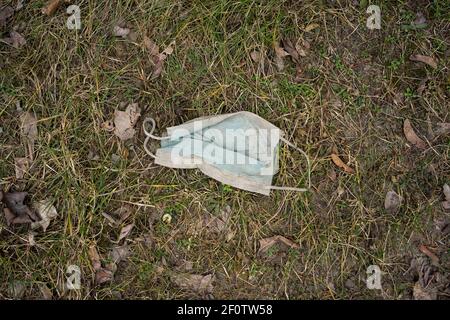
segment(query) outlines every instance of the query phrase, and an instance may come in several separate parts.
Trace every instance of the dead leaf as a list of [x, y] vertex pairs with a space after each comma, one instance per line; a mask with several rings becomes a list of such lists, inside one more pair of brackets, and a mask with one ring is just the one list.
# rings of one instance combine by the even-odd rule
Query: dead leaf
[[33, 161], [34, 148], [34, 144], [38, 136], [37, 121], [36, 117], [32, 113], [28, 112], [22, 112], [20, 116], [20, 130], [22, 135], [25, 139], [25, 142], [27, 146], [28, 153], [28, 157]]
[[277, 235], [272, 237], [261, 239], [259, 241], [260, 247], [258, 251], [258, 255], [262, 255], [266, 254], [268, 250], [272, 247], [277, 244], [282, 244], [290, 248], [296, 249], [300, 248], [300, 246], [294, 242], [280, 235]]
[[114, 211], [113, 216], [117, 218], [119, 223], [121, 223], [127, 219], [133, 212], [131, 206], [127, 204], [124, 204], [116, 210]]
[[53, 298], [53, 294], [51, 290], [49, 289], [47, 285], [43, 283], [39, 285], [39, 288], [42, 294], [43, 300], [52, 300]]
[[53, 15], [62, 3], [62, 0], [50, 0], [46, 6], [42, 9], [42, 13], [48, 16]]
[[88, 253], [90, 259], [94, 270], [96, 271], [102, 269], [100, 257], [98, 253], [97, 249], [95, 245], [91, 245], [89, 248]]
[[88, 253], [90, 259], [94, 270], [95, 272], [95, 284], [99, 285], [103, 283], [108, 282], [113, 280], [114, 271], [111, 270], [107, 268], [103, 268], [101, 262], [100, 256], [95, 245], [91, 245], [89, 248]]
[[182, 289], [187, 290], [193, 291], [200, 294], [207, 294], [212, 293], [214, 288], [212, 283], [215, 281], [215, 277], [211, 274], [205, 275], [206, 276], [194, 274], [179, 273], [181, 274], [173, 274], [171, 277], [172, 282]]
[[230, 206], [226, 206], [220, 213], [217, 217], [208, 212], [203, 215], [203, 217], [199, 222], [197, 226], [197, 231], [201, 231], [205, 230], [208, 233], [214, 233], [218, 234], [227, 231], [228, 233], [228, 226], [229, 220], [231, 216], [231, 210]]
[[414, 131], [410, 122], [407, 118], [404, 122], [403, 130], [405, 136], [408, 141], [409, 142], [415, 146], [420, 149], [425, 149], [427, 148], [427, 144], [420, 138], [417, 135]]
[[13, 297], [15, 299], [22, 299], [22, 298], [24, 295], [26, 289], [26, 285], [25, 282], [17, 280], [15, 280], [10, 283], [8, 290], [9, 295]]
[[315, 29], [319, 27], [320, 25], [316, 23], [312, 23], [305, 27], [304, 31], [306, 32], [310, 32]]
[[25, 39], [21, 34], [16, 31], [11, 31], [9, 37], [5, 38], [2, 39], [2, 41], [10, 45], [16, 49], [18, 49], [27, 43]]
[[98, 285], [108, 282], [112, 281], [113, 279], [113, 271], [103, 268], [102, 268], [96, 272], [95, 275], [95, 283]]
[[48, 200], [42, 200], [34, 204], [34, 208], [41, 218], [42, 219], [38, 221], [31, 224], [31, 228], [34, 229], [39, 228], [37, 227], [42, 227], [43, 231], [45, 232], [48, 227], [49, 226], [52, 219], [56, 218], [58, 214], [56, 208], [53, 206], [51, 201], [47, 199]]
[[14, 9], [10, 6], [5, 6], [0, 9], [0, 28], [6, 25], [7, 20], [11, 17], [12, 17], [14, 13]]
[[340, 168], [344, 170], [344, 172], [351, 173], [351, 174], [354, 173], [354, 170], [342, 161], [338, 155], [334, 153], [332, 153], [331, 156], [331, 158], [334, 164]]
[[118, 26], [120, 25], [116, 25], [115, 27], [114, 25], [113, 32], [114, 36], [125, 38], [129, 35], [131, 30], [129, 28]]
[[428, 247], [422, 244], [419, 247], [419, 249], [421, 252], [429, 257], [434, 265], [439, 265], [439, 260], [438, 256], [431, 251]]
[[450, 201], [450, 186], [446, 184], [444, 184], [443, 189], [443, 191], [446, 201]]
[[163, 52], [153, 57], [153, 61], [155, 65], [154, 68], [152, 75], [153, 79], [158, 77], [162, 72], [164, 64], [164, 62], [166, 59], [168, 55], [172, 54], [174, 50], [173, 47], [175, 45], [175, 41], [172, 41], [163, 51]]
[[114, 124], [115, 125], [114, 134], [118, 137], [123, 141], [128, 140], [134, 137], [135, 131], [134, 127], [140, 116], [140, 109], [137, 103], [133, 103], [127, 106], [126, 111], [121, 111], [117, 110], [115, 111]]
[[131, 253], [130, 248], [128, 245], [125, 245], [121, 246], [116, 246], [112, 249], [110, 253], [110, 257], [113, 262], [113, 263], [117, 264], [121, 261], [127, 259], [130, 255]]
[[436, 69], [438, 65], [437, 63], [432, 57], [418, 54], [414, 55], [411, 55], [410, 58], [411, 61], [421, 62], [426, 64], [430, 66], [435, 69]]
[[122, 228], [119, 236], [117, 242], [121, 242], [120, 241], [128, 236], [132, 230], [134, 226], [134, 224], [130, 224], [128, 225], [127, 225]]
[[284, 58], [287, 56], [289, 56], [289, 53], [282, 48], [279, 43], [280, 42], [275, 42], [273, 43], [275, 54], [275, 63], [277, 67], [278, 71], [280, 71], [284, 70]]
[[159, 56], [159, 48], [157, 44], [148, 37], [146, 36], [144, 36], [144, 45], [147, 49], [152, 57]]
[[28, 158], [15, 158], [15, 167], [16, 179], [23, 179], [23, 178], [28, 171], [30, 167], [31, 163], [31, 160]]
[[3, 198], [2, 201], [6, 204], [6, 208], [3, 209], [8, 226], [11, 224], [21, 224], [30, 223], [34, 221], [38, 221], [39, 219], [36, 215], [24, 202], [27, 196], [27, 192], [8, 192], [3, 194]]
[[439, 135], [445, 135], [450, 133], [450, 123], [437, 123], [438, 128], [435, 131], [436, 134]]
[[414, 286], [413, 291], [413, 296], [415, 300], [436, 300], [437, 298], [437, 293], [435, 289], [433, 290], [428, 290], [423, 287], [420, 283], [421, 282], [417, 281]]
[[299, 53], [294, 45], [290, 39], [284, 39], [282, 42], [283, 48], [291, 57], [294, 63], [299, 63], [300, 54]]
[[390, 214], [396, 214], [401, 205], [403, 198], [400, 196], [394, 191], [388, 191], [386, 195], [384, 204], [385, 210]]
[[261, 63], [261, 61], [263, 58], [261, 52], [254, 50], [250, 53], [250, 56], [253, 61], [257, 63]]

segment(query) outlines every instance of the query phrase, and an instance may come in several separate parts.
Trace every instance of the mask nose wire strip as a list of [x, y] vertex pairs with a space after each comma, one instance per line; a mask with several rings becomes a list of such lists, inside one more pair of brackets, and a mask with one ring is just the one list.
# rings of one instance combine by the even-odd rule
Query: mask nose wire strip
[[308, 172], [307, 170], [308, 180], [308, 188], [297, 188], [291, 187], [277, 186], [273, 186], [267, 187], [268, 189], [279, 190], [294, 191], [301, 192], [305, 192], [311, 189], [311, 166], [309, 158], [307, 154], [301, 149], [292, 143], [283, 138], [280, 138], [280, 140], [287, 144], [289, 146], [298, 151], [306, 158], [307, 162]]
[[[155, 136], [152, 134], [155, 129], [156, 125], [155, 120], [152, 118], [149, 117], [145, 119], [143, 123], [143, 129], [146, 136], [146, 138], [144, 142], [144, 149], [148, 155], [149, 155], [154, 158], [156, 158], [156, 156], [151, 152], [149, 150], [147, 146], [148, 142], [150, 139], [151, 138], [157, 140], [164, 140], [170, 138], [168, 137], [161, 137]], [[147, 122], [148, 124], [150, 122], [151, 124], [150, 131], [147, 131], [146, 126]]]

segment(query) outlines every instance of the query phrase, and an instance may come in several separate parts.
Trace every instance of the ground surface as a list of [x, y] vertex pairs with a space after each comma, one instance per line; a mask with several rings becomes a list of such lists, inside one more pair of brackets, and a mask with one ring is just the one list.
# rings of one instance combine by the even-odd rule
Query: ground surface
[[[450, 183], [449, 136], [438, 124], [450, 121], [449, 107], [450, 5], [443, 1], [275, 1], [269, 0], [159, 1], [72, 1], [80, 6], [82, 30], [68, 30], [64, 5], [50, 17], [40, 13], [45, 1], [28, 1], [0, 28], [4, 39], [14, 27], [27, 41], [20, 49], [0, 42], [0, 187], [5, 191], [28, 191], [27, 204], [50, 198], [59, 214], [45, 230], [31, 231], [29, 224], [7, 224], [3, 214], [0, 218], [0, 298], [40, 298], [44, 296], [63, 299], [166, 298], [388, 299], [449, 298], [449, 215], [441, 208], [443, 184]], [[154, 165], [143, 149], [142, 119], [147, 116], [156, 118], [158, 135], [167, 127], [200, 116], [251, 110], [283, 129], [290, 140], [309, 153], [312, 163], [312, 192], [303, 193], [273, 191], [268, 198], [220, 184], [195, 170], [175, 170]], [[136, 101], [142, 109], [133, 139], [123, 142], [101, 124], [114, 118], [114, 111]], [[306, 182], [306, 166], [303, 156], [284, 146], [281, 152], [281, 168], [274, 180], [275, 185], [303, 186]], [[21, 179], [16, 178], [14, 158], [27, 156], [24, 138], [20, 133], [19, 109], [32, 112], [38, 120], [32, 165]], [[290, 57], [283, 58], [285, 69], [276, 68], [273, 42], [288, 39], [305, 51], [296, 64]], [[152, 78], [154, 66], [144, 35], [156, 43], [161, 51], [175, 40], [174, 52], [167, 56], [160, 76]], [[64, 290], [67, 266], [76, 264], [81, 270], [81, 290]], [[300, 247], [275, 246], [261, 255], [259, 239], [282, 235]], [[413, 146], [403, 135], [403, 120], [409, 119], [416, 132], [428, 144], [423, 150]], [[383, 273], [381, 290], [369, 290], [365, 284], [369, 265], [378, 265]], [[368, 4], [381, 6], [381, 30], [369, 30], [366, 26]], [[384, 207], [386, 192], [393, 190], [404, 199], [396, 212], [387, 212]], [[109, 253], [117, 245], [125, 247], [126, 257], [112, 269]], [[430, 56], [438, 62], [436, 69], [408, 58], [415, 53]], [[355, 171], [352, 175], [335, 166], [329, 155], [336, 153]], [[113, 35], [115, 25], [130, 28], [133, 34], [121, 38]], [[134, 223], [132, 231], [117, 243], [121, 228]], [[416, 28], [417, 14], [423, 14], [427, 26]], [[100, 254], [100, 270], [93, 257], [92, 247]], [[204, 222], [212, 220], [216, 227], [205, 227]], [[171, 222], [161, 217], [169, 213]]]

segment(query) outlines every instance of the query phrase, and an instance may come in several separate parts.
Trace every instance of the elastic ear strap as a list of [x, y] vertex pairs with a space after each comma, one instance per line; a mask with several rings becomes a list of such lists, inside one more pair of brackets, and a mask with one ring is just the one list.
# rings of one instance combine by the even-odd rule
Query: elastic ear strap
[[274, 186], [268, 187], [269, 189], [280, 190], [303, 192], [304, 192], [308, 191], [311, 187], [311, 166], [310, 161], [308, 156], [303, 150], [287, 140], [283, 138], [280, 138], [280, 140], [287, 144], [289, 146], [300, 152], [306, 158], [307, 162], [308, 186], [308, 188], [298, 188], [290, 187], [278, 186]]
[[[152, 134], [155, 129], [156, 125], [156, 123], [154, 119], [150, 117], [148, 117], [144, 120], [143, 125], [143, 129], [146, 136], [146, 138], [144, 142], [144, 149], [148, 155], [149, 155], [154, 158], [156, 158], [156, 156], [148, 149], [147, 145], [150, 138], [157, 140], [163, 140], [168, 138], [170, 137], [161, 137], [155, 136]], [[151, 124], [150, 131], [147, 131], [146, 126], [146, 125], [149, 121]]]

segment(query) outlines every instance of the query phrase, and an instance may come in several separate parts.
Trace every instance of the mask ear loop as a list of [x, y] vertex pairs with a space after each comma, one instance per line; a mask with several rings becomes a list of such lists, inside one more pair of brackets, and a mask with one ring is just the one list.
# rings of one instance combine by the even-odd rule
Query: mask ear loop
[[[148, 155], [149, 155], [154, 158], [156, 158], [156, 156], [148, 149], [147, 145], [150, 138], [157, 140], [164, 140], [170, 138], [168, 137], [162, 137], [154, 136], [153, 133], [154, 129], [155, 131], [156, 124], [155, 120], [153, 118], [149, 117], [143, 121], [143, 126], [144, 134], [146, 135], [146, 139], [144, 141], [144, 149]], [[151, 124], [150, 131], [147, 131], [146, 126], [146, 125], [149, 121]]]
[[310, 161], [308, 156], [303, 150], [287, 140], [283, 138], [280, 138], [281, 142], [282, 141], [289, 146], [298, 151], [305, 157], [307, 161], [307, 165], [308, 169], [307, 168], [308, 180], [308, 188], [299, 188], [291, 187], [277, 186], [273, 186], [267, 187], [268, 189], [289, 191], [304, 192], [309, 191], [311, 188], [311, 166]]

